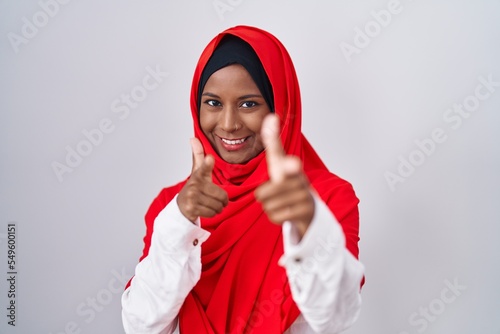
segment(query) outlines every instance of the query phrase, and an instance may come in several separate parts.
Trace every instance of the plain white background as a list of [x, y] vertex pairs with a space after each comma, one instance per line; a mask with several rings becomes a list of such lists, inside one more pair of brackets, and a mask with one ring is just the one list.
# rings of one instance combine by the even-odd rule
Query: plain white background
[[[355, 2], [234, 0], [162, 1], [74, 1], [54, 7], [54, 1], [0, 1], [0, 171], [0, 333], [122, 333], [120, 295], [141, 254], [145, 211], [161, 189], [188, 176], [191, 164], [189, 139], [192, 134], [189, 100], [191, 77], [199, 55], [211, 38], [224, 29], [241, 23], [260, 27], [276, 35], [288, 49], [297, 69], [303, 97], [303, 131], [332, 171], [353, 183], [361, 202], [360, 258], [366, 267], [366, 284], [362, 292], [364, 303], [359, 321], [346, 333], [355, 334], [473, 333], [500, 334], [500, 293], [499, 192], [500, 22], [500, 4], [496, 1], [400, 1], [397, 12], [380, 24], [374, 18], [391, 4], [388, 0]], [[16, 328], [8, 325], [7, 310], [7, 223], [17, 222]], [[67, 150], [80, 148], [86, 155], [58, 179], [52, 164], [66, 164]], [[141, 96], [142, 79], [148, 74], [147, 68], [168, 72], [156, 88]], [[112, 109], [121, 95], [134, 93], [141, 99], [126, 117]], [[106, 118], [113, 131], [95, 139], [96, 145], [86, 146], [84, 131], [95, 129]], [[388, 171], [397, 175], [402, 160], [411, 159], [418, 166], [400, 171], [405, 174], [391, 188], [385, 177]], [[422, 153], [415, 141], [424, 142], [438, 128], [446, 139]], [[474, 99], [476, 87], [489, 77], [496, 83], [486, 99]], [[449, 109], [466, 102], [473, 111], [465, 117], [450, 119]], [[341, 50], [346, 44], [359, 48], [348, 58]], [[365, 27], [373, 37], [356, 37]], [[449, 285], [460, 285], [451, 291]]]

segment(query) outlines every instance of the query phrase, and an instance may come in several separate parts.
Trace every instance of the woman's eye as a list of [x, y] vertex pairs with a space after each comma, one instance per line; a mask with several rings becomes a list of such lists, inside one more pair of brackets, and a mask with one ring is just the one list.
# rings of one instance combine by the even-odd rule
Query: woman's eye
[[209, 100], [205, 101], [206, 105], [207, 103], [208, 105], [214, 107], [219, 106], [222, 104], [218, 101], [214, 100]]
[[255, 102], [251, 101], [247, 101], [245, 102], [244, 102], [240, 105], [244, 108], [249, 108], [254, 107], [258, 104]]

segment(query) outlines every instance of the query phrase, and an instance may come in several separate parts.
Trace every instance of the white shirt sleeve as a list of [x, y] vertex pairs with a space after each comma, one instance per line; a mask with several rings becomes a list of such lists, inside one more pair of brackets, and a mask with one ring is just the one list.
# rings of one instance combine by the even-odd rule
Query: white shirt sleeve
[[122, 320], [126, 334], [152, 333], [169, 334], [173, 333], [177, 326], [177, 317], [180, 309], [187, 295], [199, 280], [201, 273], [201, 244], [208, 239], [210, 233], [199, 227], [199, 218], [195, 225], [181, 214], [175, 197], [160, 213], [155, 220], [151, 243], [148, 255], [136, 266], [135, 273], [130, 285], [124, 292], [122, 296]]
[[306, 233], [299, 243], [297, 232], [291, 222], [285, 222], [283, 226], [284, 254], [280, 260], [280, 264], [285, 267], [290, 284], [293, 299], [301, 312], [300, 316], [287, 333], [327, 333], [332, 334], [339, 333], [353, 324], [359, 315], [361, 305], [360, 284], [364, 274], [364, 266], [345, 248], [345, 238], [342, 228], [325, 203], [315, 194], [315, 215]]
[[[341, 227], [322, 200], [315, 196], [315, 217], [300, 243], [293, 226], [289, 223], [283, 224], [284, 253], [279, 263], [285, 267], [290, 283], [292, 295], [302, 313], [287, 332], [287, 334], [327, 333], [332, 334], [338, 333], [348, 327], [357, 319], [361, 304], [359, 289], [365, 268], [346, 250], [344, 235]], [[136, 267], [134, 277], [122, 296], [122, 320], [126, 334], [167, 334], [178, 333], [177, 318], [180, 309], [187, 295], [199, 280], [201, 273], [201, 244], [208, 239], [210, 233], [199, 227], [199, 219], [193, 224], [181, 214], [175, 197], [160, 213], [155, 220], [150, 249], [148, 254]]]

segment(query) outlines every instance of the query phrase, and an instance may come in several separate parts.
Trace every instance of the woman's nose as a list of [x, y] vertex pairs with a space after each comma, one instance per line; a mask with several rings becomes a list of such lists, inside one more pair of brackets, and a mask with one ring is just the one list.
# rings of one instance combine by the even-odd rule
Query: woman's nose
[[233, 132], [241, 128], [240, 123], [239, 125], [238, 110], [234, 107], [225, 107], [222, 112], [220, 123], [220, 127], [225, 131], [229, 133]]

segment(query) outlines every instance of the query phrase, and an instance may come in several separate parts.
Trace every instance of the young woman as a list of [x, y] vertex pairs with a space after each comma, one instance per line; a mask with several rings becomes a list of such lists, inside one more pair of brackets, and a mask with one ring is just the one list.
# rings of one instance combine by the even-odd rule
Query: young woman
[[214, 38], [203, 51], [195, 71], [191, 95], [191, 108], [195, 136], [192, 140], [193, 166], [190, 176], [176, 185], [163, 189], [151, 205], [146, 215], [146, 231], [144, 251], [136, 270], [122, 297], [122, 317], [126, 333], [180, 333], [184, 334], [227, 333], [338, 333], [351, 325], [358, 316], [361, 304], [360, 289], [363, 279], [364, 268], [358, 260], [358, 201], [351, 185], [328, 170], [301, 132], [301, 105], [299, 87], [292, 61], [283, 45], [270, 33], [253, 27], [238, 26], [226, 30]]

